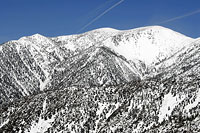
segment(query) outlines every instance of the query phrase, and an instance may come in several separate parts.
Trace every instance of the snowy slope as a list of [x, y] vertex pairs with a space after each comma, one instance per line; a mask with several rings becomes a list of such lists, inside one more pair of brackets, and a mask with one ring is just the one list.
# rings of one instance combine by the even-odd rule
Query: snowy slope
[[79, 54], [67, 60], [66, 60], [56, 67], [55, 67], [54, 71], [49, 78], [51, 79], [46, 87], [46, 89], [53, 88], [51, 89], [58, 88], [63, 88], [65, 87], [74, 85], [75, 86], [82, 86], [86, 87], [97, 86], [108, 86], [115, 85], [132, 81], [133, 80], [139, 80], [141, 76], [141, 73], [136, 66], [132, 64], [128, 61], [122, 56], [112, 51], [108, 48], [104, 46], [102, 47], [91, 47], [83, 51]]
[[157, 26], [151, 26], [147, 27], [144, 27], [131, 30], [121, 31], [113, 29], [107, 28], [98, 29], [93, 31], [87, 32], [83, 34], [80, 35], [64, 36], [53, 38], [51, 38], [57, 42], [61, 42], [63, 43], [70, 48], [74, 50], [78, 49], [81, 47], [87, 48], [91, 46], [96, 45], [98, 46], [103, 45], [108, 47], [112, 49], [116, 52], [124, 56], [129, 60], [133, 60], [135, 59], [143, 61], [147, 64], [149, 65], [153, 63], [156, 63], [170, 56], [194, 40], [194, 39], [185, 36], [179, 33], [163, 27]]
[[145, 27], [122, 31], [109, 28], [104, 28], [91, 31], [85, 33], [80, 35], [63, 36], [59, 37], [53, 38], [52, 39], [60, 43], [67, 48], [74, 51], [80, 51], [88, 48], [92, 46], [105, 46], [110, 48], [117, 53], [123, 56], [128, 60], [135, 62], [143, 62], [147, 67], [157, 69], [157, 70], [164, 66], [165, 67], [170, 66], [171, 62], [165, 62], [167, 64], [157, 65], [169, 58], [173, 55], [178, 52], [186, 46], [196, 39], [194, 39], [187, 37], [179, 33], [169, 29], [159, 26], [148, 26], [150, 27]]
[[172, 55], [179, 50], [194, 40], [181, 34], [166, 28], [158, 26], [154, 26], [152, 27], [148, 27], [133, 29], [134, 30], [123, 31], [112, 37], [103, 42], [107, 46], [113, 49], [120, 54], [126, 57], [127, 59], [132, 60], [136, 59], [144, 62], [148, 65], [154, 64], [159, 62]]
[[[132, 30], [122, 31], [109, 28], [103, 28], [76, 35], [63, 36], [51, 38], [45, 37], [41, 35], [37, 34], [31, 36], [23, 37], [18, 40], [8, 42], [0, 46], [1, 61], [0, 63], [1, 67], [0, 71], [2, 71], [0, 85], [3, 89], [2, 96], [0, 102], [1, 103], [5, 101], [11, 101], [16, 98], [20, 98], [20, 97], [35, 93], [43, 90], [50, 80], [54, 73], [54, 69], [61, 64], [81, 53], [87, 49], [91, 47], [96, 48], [101, 46], [105, 46], [109, 48], [116, 53], [123, 56], [129, 63], [128, 64], [118, 63], [120, 66], [124, 65], [130, 68], [134, 68], [134, 72], [142, 79], [144, 75], [148, 75], [152, 71], [148, 71], [155, 68], [155, 64], [160, 62], [169, 57], [181, 49], [194, 39], [192, 39], [169, 29], [157, 26], [150, 27], [146, 27], [134, 29]], [[166, 67], [170, 65], [157, 65], [156, 68], [157, 70], [164, 66]], [[126, 77], [127, 71], [123, 69], [124, 77]], [[118, 60], [117, 58], [114, 62], [117, 64]], [[8, 84], [11, 80], [14, 84]], [[77, 74], [81, 76], [81, 73]]]
[[50, 38], [45, 37], [38, 34], [28, 37], [24, 37], [17, 41], [12, 41], [0, 46], [0, 92], [2, 101], [10, 100], [11, 102], [0, 105], [0, 132], [92, 132], [97, 133], [110, 132], [133, 132], [137, 133], [146, 132], [199, 132], [200, 116], [200, 92], [199, 88], [200, 80], [200, 60], [200, 40], [190, 38], [168, 29], [162, 27], [154, 26], [152, 27], [146, 27], [125, 31], [121, 31], [108, 28], [99, 29], [82, 34]]
[[5, 101], [12, 101], [12, 100], [20, 98], [20, 97], [35, 93], [41, 90], [42, 87], [45, 82], [48, 78], [47, 78], [52, 69], [60, 60], [55, 51], [58, 51], [55, 47], [55, 43], [51, 40], [43, 36], [37, 34], [29, 37], [24, 37], [20, 39], [17, 41], [11, 41], [1, 45], [0, 57], [1, 57], [0, 63], [0, 67], [1, 77], [0, 75], [1, 81], [0, 79], [1, 92], [0, 103], [4, 102]]

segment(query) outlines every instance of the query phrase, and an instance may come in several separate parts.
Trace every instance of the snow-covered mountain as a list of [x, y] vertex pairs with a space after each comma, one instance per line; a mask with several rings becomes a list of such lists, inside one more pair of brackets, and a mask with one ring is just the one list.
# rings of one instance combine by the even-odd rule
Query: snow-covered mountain
[[144, 27], [130, 30], [121, 31], [113, 29], [108, 28], [104, 28], [91, 31], [80, 35], [64, 36], [53, 38], [56, 42], [60, 42], [64, 44], [70, 49], [74, 50], [82, 48], [87, 48], [94, 45], [97, 46], [101, 45], [106, 46], [112, 49], [116, 52], [125, 57], [129, 60], [140, 60], [150, 65], [151, 64], [156, 63], [170, 56], [185, 46], [193, 40], [193, 39], [171, 30], [160, 26], [152, 26], [148, 27]]
[[56, 37], [50, 38], [37, 34], [27, 37], [23, 37], [18, 40], [8, 42], [0, 46], [0, 132], [87, 132], [137, 132], [200, 132], [198, 127], [200, 118], [198, 114], [200, 113], [199, 106], [200, 99], [199, 82], [199, 60], [200, 39], [193, 39], [166, 28], [158, 26], [152, 26], [123, 31], [108, 28], [104, 28], [91, 31], [82, 34]]
[[[110, 79], [109, 75], [116, 75], [110, 78], [115, 78], [115, 83], [111, 80], [104, 83], [112, 85], [124, 81], [130, 81], [131, 77], [138, 76], [141, 80], [145, 74], [154, 69], [155, 64], [160, 62], [174, 54], [194, 39], [192, 39], [166, 28], [157, 26], [152, 26], [125, 31], [121, 31], [109, 28], [104, 28], [95, 30], [82, 34], [50, 38], [37, 34], [27, 37], [23, 37], [18, 40], [5, 43], [0, 46], [1, 62], [0, 67], [1, 65], [1, 92], [0, 103], [7, 101], [12, 101], [17, 98], [42, 91], [49, 82], [54, 82], [50, 77], [54, 77], [55, 71], [53, 70], [58, 70], [61, 65], [66, 63], [73, 59], [74, 63], [78, 65], [75, 70], [81, 69], [78, 62], [78, 58], [85, 58], [80, 53], [86, 53], [88, 48], [93, 49], [90, 53], [101, 47], [107, 47], [111, 50], [103, 51], [110, 55], [112, 51], [122, 57], [114, 57], [117, 58], [110, 62], [115, 62], [115, 67], [118, 67], [121, 74], [117, 75], [114, 71], [108, 70], [102, 74], [98, 84], [96, 81], [94, 85], [100, 85], [103, 79]], [[85, 55], [88, 58], [93, 58], [94, 61], [96, 57], [91, 54]], [[121, 67], [123, 63], [119, 63], [122, 58], [125, 62], [125, 69]], [[100, 66], [99, 72], [104, 69], [105, 64]], [[67, 72], [68, 76], [73, 74], [73, 70]], [[105, 59], [100, 62], [106, 61], [106, 54], [101, 57]], [[88, 74], [97, 71], [91, 69]], [[95, 68], [96, 63], [91, 67]], [[77, 73], [77, 75], [82, 75], [81, 73]], [[66, 71], [70, 67], [66, 67]], [[127, 72], [129, 78], [127, 80]], [[95, 78], [95, 75], [91, 80]], [[116, 79], [116, 76], [120, 78]], [[70, 83], [73, 81], [67, 81]]]

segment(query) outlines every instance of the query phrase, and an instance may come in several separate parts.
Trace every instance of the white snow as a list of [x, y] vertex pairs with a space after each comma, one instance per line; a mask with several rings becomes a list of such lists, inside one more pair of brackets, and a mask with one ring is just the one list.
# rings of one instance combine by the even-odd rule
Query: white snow
[[20, 45], [18, 45], [20, 44], [16, 45], [16, 49], [19, 54], [20, 49]]
[[[47, 131], [48, 128], [52, 126], [51, 123], [54, 122], [55, 118], [57, 114], [54, 115], [49, 119], [46, 120], [44, 119], [40, 116], [38, 122], [36, 123], [37, 122], [33, 122], [31, 126], [30, 131], [26, 131], [26, 132], [33, 133], [45, 133], [43, 132]], [[46, 99], [47, 101], [47, 97], [46, 97], [43, 103], [43, 111], [41, 115], [45, 113], [46, 108], [47, 104]]]
[[7, 120], [3, 122], [0, 126], [0, 128], [1, 128], [9, 122], [9, 119], [7, 119]]
[[67, 124], [68, 128], [70, 131], [70, 133], [76, 133], [74, 129], [75, 128], [72, 128], [74, 124], [75, 126], [74, 122], [75, 121], [72, 122]]
[[50, 79], [48, 76], [45, 81], [40, 83], [40, 90], [43, 91], [46, 85], [49, 83]]
[[0, 46], [0, 50], [1, 52], [3, 47], [1, 46]]
[[[19, 38], [19, 42], [24, 43], [32, 43], [31, 47], [34, 47], [38, 52], [39, 50], [45, 59], [46, 57], [41, 51], [41, 47], [44, 46], [45, 50], [50, 51], [55, 51], [61, 60], [62, 58], [56, 48], [52, 41], [53, 40], [57, 42], [61, 42], [61, 45], [73, 51], [74, 51], [78, 48], [87, 48], [93, 45], [100, 46], [104, 45], [112, 49], [116, 52], [124, 56], [129, 60], [139, 60], [143, 61], [148, 65], [159, 61], [169, 56], [192, 41], [195, 40], [185, 36], [181, 34], [166, 28], [158, 26], [148, 26], [150, 27], [145, 27], [122, 31], [110, 28], [102, 28], [90, 31], [82, 34], [76, 35], [72, 35], [62, 36], [51, 38], [47, 38], [43, 36], [38, 34], [28, 37]], [[120, 39], [116, 41], [120, 44], [116, 45], [112, 40], [116, 37]]]
[[174, 96], [173, 98], [173, 96], [170, 91], [169, 93], [165, 95], [163, 100], [162, 103], [160, 110], [160, 112], [158, 116], [159, 116], [159, 120], [157, 121], [161, 122], [168, 116], [170, 116], [172, 112], [175, 107], [176, 106], [184, 99], [184, 95], [183, 97], [182, 95], [180, 99], [179, 96]]
[[128, 108], [128, 112], [130, 112], [133, 107], [133, 103], [134, 103], [133, 99], [131, 99], [130, 106]]
[[[70, 49], [68, 50], [75, 51], [76, 49], [76, 48], [74, 44], [75, 43], [67, 43], [65, 46], [65, 48]], [[64, 40], [64, 39], [63, 38], [63, 40]]]
[[90, 31], [91, 32], [109, 32], [107, 33], [112, 32], [119, 32], [119, 30], [107, 27], [105, 28], [101, 28]]
[[[20, 50], [20, 46], [18, 45], [16, 45], [16, 47], [18, 54], [22, 60], [23, 63], [35, 77], [39, 80], [41, 86], [43, 83], [41, 79], [40, 79], [38, 74], [34, 71], [32, 71], [30, 67], [27, 63], [23, 61], [23, 59], [20, 54], [19, 52]], [[28, 95], [27, 91], [25, 90], [27, 89], [23, 89], [27, 92], [24, 92]], [[23, 86], [22, 85], [22, 87], [23, 87]]]
[[[194, 39], [185, 36], [181, 34], [166, 28], [158, 26], [148, 26], [150, 27], [135, 28], [137, 29], [127, 30], [118, 30], [110, 28], [102, 28], [87, 32], [79, 35], [75, 35], [63, 36], [52, 38], [52, 40], [56, 40], [58, 42], [62, 42], [66, 48], [74, 50], [81, 47], [86, 48], [87, 48], [93, 45], [93, 44], [97, 46], [103, 45], [108, 47], [112, 49], [116, 52], [122, 55], [128, 59], [129, 60], [133, 60], [135, 59], [143, 61], [148, 64], [150, 64], [154, 62], [157, 62], [172, 54], [189, 43], [190, 42], [194, 40]], [[117, 39], [118, 45], [116, 45], [113, 41], [113, 39]], [[183, 43], [183, 42], [187, 42], [188, 43]]]
[[84, 61], [86, 62], [80, 67], [84, 68], [92, 59], [93, 57], [94, 59], [94, 57], [99, 50], [99, 48], [97, 48], [94, 52], [90, 54], [90, 57], [86, 60], [88, 61]]
[[[181, 48], [187, 45], [194, 40], [188, 37], [187, 37], [169, 29], [157, 26], [153, 26], [155, 27], [149, 27], [139, 28], [127, 31], [119, 32], [118, 36], [115, 37], [120, 38], [117, 45], [113, 42], [112, 37], [104, 41], [103, 44], [108, 47], [109, 47], [118, 53], [122, 55], [128, 59], [129, 60], [140, 60], [144, 62], [148, 65], [152, 64], [153, 63], [158, 62], [166, 57], [168, 57]], [[188, 43], [183, 43], [183, 42], [187, 42]]]
[[[171, 55], [178, 50], [186, 45], [194, 39], [189, 38], [178, 33], [165, 28], [159, 27], [148, 27], [138, 28], [133, 30], [121, 31], [109, 28], [104, 28], [95, 30], [79, 35], [63, 36], [52, 39], [58, 41], [64, 41], [64, 47], [74, 51], [80, 46], [86, 48], [93, 45], [104, 45], [110, 48], [121, 55], [122, 55], [129, 60], [139, 60], [144, 61], [148, 65], [163, 59]], [[45, 37], [38, 34], [28, 37], [24, 37], [18, 40], [23, 44], [31, 47], [30, 50], [31, 53], [34, 57], [39, 54], [44, 58], [44, 62], [36, 58], [35, 57], [36, 62], [40, 65], [47, 78], [49, 74], [46, 68], [49, 64], [48, 59], [48, 55], [42, 51], [48, 50], [46, 51], [50, 52], [55, 51], [58, 56], [62, 59], [54, 44], [50, 39]], [[164, 96], [162, 104], [160, 108], [159, 117], [159, 122], [161, 122], [169, 116], [175, 107], [177, 105], [184, 99], [184, 95], [180, 98], [177, 96], [172, 96], [171, 92]], [[52, 126], [51, 123], [54, 122], [56, 115], [52, 115], [51, 119], [44, 120], [40, 115], [38, 123], [33, 122], [30, 130], [31, 133], [44, 132], [50, 127]], [[108, 105], [115, 105], [115, 108], [110, 108], [108, 113], [106, 115], [107, 119], [115, 110], [119, 108], [120, 103], [114, 104], [103, 103], [99, 103], [99, 109], [96, 114], [100, 116], [105, 108], [108, 109]], [[188, 111], [197, 105], [200, 101], [200, 89], [197, 95], [197, 97], [193, 103], [186, 106], [184, 110]], [[42, 91], [45, 86], [49, 81], [49, 77], [44, 82], [40, 82], [40, 87]], [[83, 66], [83, 67], [97, 54], [98, 48], [90, 57], [87, 61]], [[46, 110], [47, 104], [47, 96], [43, 103], [43, 114]], [[123, 64], [132, 71], [136, 73], [135, 69], [127, 63]], [[16, 80], [20, 86], [22, 86], [24, 95], [28, 94], [27, 90], [23, 86]], [[118, 43], [120, 44], [116, 45], [113, 41], [114, 36], [119, 38]], [[133, 101], [132, 99], [128, 110], [130, 111], [133, 106]], [[9, 118], [5, 122], [0, 125], [0, 128], [9, 122]], [[71, 130], [74, 123], [69, 123], [68, 125]], [[167, 62], [170, 64], [175, 62], [175, 57], [171, 62]], [[103, 78], [97, 80], [101, 83], [103, 83]], [[21, 50], [17, 44], [17, 51]], [[117, 60], [122, 68], [123, 68], [119, 60]], [[143, 124], [141, 121], [138, 128]], [[100, 118], [95, 122], [99, 123]], [[3, 49], [0, 45], [0, 51]], [[102, 63], [101, 70], [104, 66]], [[94, 37], [90, 35], [95, 35], [95, 39]], [[137, 106], [140, 108], [141, 104]], [[100, 33], [94, 33], [98, 31]], [[38, 75], [35, 72], [34, 75]]]
[[108, 107], [109, 104], [105, 103], [98, 103], [99, 107], [99, 108], [96, 113], [96, 115], [99, 115], [100, 116], [105, 108]]
[[31, 126], [31, 127], [30, 131], [25, 131], [28, 133], [45, 133], [43, 132], [47, 131], [48, 128], [52, 126], [51, 123], [54, 122], [55, 118], [56, 115], [54, 115], [50, 118], [52, 119], [49, 119], [45, 120], [40, 117], [38, 123], [33, 123]]
[[47, 104], [46, 100], [47, 102], [47, 97], [46, 97], [43, 103], [43, 112], [45, 112]]
[[106, 115], [106, 118], [109, 118], [112, 113], [117, 109], [118, 109], [121, 104], [122, 103], [117, 102], [116, 104], [114, 103], [110, 105], [115, 105], [115, 108], [113, 110], [112, 107]]
[[117, 109], [118, 109], [121, 104], [118, 102], [116, 104], [114, 103], [108, 104], [110, 103], [98, 103], [98, 105], [99, 109], [97, 110], [96, 114], [98, 117], [97, 121], [96, 119], [96, 124], [95, 128], [94, 133], [98, 132], [98, 126], [99, 122], [102, 118], [100, 116], [103, 112], [104, 109], [108, 109], [109, 105], [112, 105], [113, 106], [114, 104], [115, 108], [110, 108], [107, 114], [106, 113], [106, 118], [107, 118]]
[[[41, 68], [45, 74], [46, 78], [49, 74], [47, 70], [46, 71], [46, 66], [48, 66], [48, 61], [47, 57], [46, 53], [42, 52], [45, 49], [42, 47], [48, 47], [48, 48], [52, 47], [52, 43], [49, 39], [44, 37], [44, 36], [37, 34], [35, 34], [35, 35], [27, 37], [23, 37], [18, 40], [18, 44], [19, 43], [26, 46], [26, 47], [30, 47], [30, 49], [29, 49], [31, 54], [34, 58], [34, 59], [37, 63], [37, 64], [41, 66]], [[44, 58], [44, 62], [40, 59], [42, 58], [37, 56], [40, 55]], [[42, 83], [41, 81], [40, 79], [40, 83]], [[35, 75], [37, 75], [36, 73]]]
[[100, 116], [103, 112], [104, 109], [110, 105], [106, 103], [98, 103], [99, 108], [96, 113], [96, 116], [98, 116], [98, 119], [96, 120], [96, 124], [95, 128], [94, 133], [96, 133], [98, 129], [98, 125], [101, 118], [100, 117]]

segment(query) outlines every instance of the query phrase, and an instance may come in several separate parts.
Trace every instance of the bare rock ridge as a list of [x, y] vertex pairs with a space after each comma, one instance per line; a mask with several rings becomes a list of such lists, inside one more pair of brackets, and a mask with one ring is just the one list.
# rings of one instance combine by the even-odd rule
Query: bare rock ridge
[[82, 34], [56, 37], [51, 38], [36, 34], [32, 36], [23, 37], [18, 40], [5, 43], [0, 46], [0, 132], [70, 132], [90, 132], [99, 133], [108, 132], [112, 133], [117, 132], [133, 132], [137, 133], [148, 132], [200, 132], [199, 123], [200, 125], [200, 92], [199, 88], [200, 82], [200, 60], [200, 38], [193, 39], [166, 28], [158, 26], [152, 26], [122, 31], [109, 28], [104, 28], [91, 31]]

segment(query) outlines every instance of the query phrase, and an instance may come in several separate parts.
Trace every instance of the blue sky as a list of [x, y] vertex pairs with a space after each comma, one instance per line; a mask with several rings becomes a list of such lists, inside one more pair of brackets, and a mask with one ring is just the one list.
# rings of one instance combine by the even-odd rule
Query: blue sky
[[[128, 29], [145, 26], [152, 25], [159, 25], [164, 26], [184, 34], [195, 38], [200, 36], [200, 0], [125, 0], [104, 15], [100, 17], [93, 23], [81, 30], [82, 28], [115, 4], [121, 0], [0, 0], [0, 43], [10, 40], [18, 39], [23, 36], [28, 36], [37, 33], [50, 37], [55, 36], [73, 34], [80, 33], [94, 29], [104, 27], [110, 27], [118, 29]], [[164, 23], [160, 23], [173, 18], [186, 15], [191, 13], [197, 11], [197, 13], [168, 22]]]

